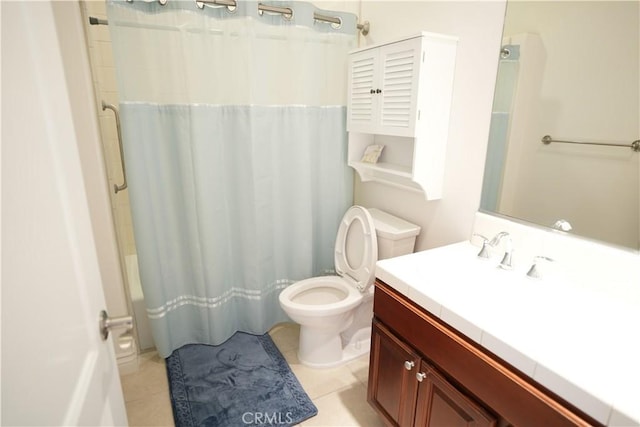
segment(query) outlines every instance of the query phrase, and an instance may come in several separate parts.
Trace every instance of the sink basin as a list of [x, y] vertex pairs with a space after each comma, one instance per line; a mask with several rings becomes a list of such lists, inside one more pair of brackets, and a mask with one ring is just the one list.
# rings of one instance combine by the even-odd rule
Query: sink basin
[[591, 282], [576, 279], [577, 275], [559, 261], [545, 271], [542, 279], [531, 279], [525, 275], [530, 265], [518, 265], [512, 270], [497, 269], [501, 253], [486, 259], [476, 257], [480, 249], [466, 241], [455, 244], [377, 262], [376, 276], [468, 337], [491, 351], [534, 379], [606, 424], [608, 415], [614, 406], [640, 422], [640, 412], [632, 399], [640, 382], [640, 343], [634, 338], [640, 321], [640, 287], [616, 280]]

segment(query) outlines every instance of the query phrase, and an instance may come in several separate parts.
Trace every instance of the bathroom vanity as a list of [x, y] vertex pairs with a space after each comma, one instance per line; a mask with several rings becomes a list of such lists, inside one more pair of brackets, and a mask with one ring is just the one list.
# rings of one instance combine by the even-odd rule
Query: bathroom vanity
[[[537, 306], [549, 296], [543, 295], [547, 286], [560, 286], [528, 279], [521, 271], [504, 271], [495, 268], [496, 260], [480, 260], [475, 257], [478, 248], [467, 242], [456, 244], [379, 262], [377, 268], [368, 392], [368, 401], [389, 425], [410, 426], [453, 426], [458, 425], [503, 426], [636, 425], [635, 414], [619, 413], [616, 402], [636, 393], [638, 346], [627, 340], [615, 349], [603, 342], [600, 333], [618, 335], [614, 331], [621, 317], [590, 315], [596, 320], [588, 321], [579, 317], [593, 308], [585, 298], [583, 310], [567, 311], [566, 321], [555, 316], [562, 300], [562, 291], [551, 296], [557, 300], [557, 305]], [[615, 310], [629, 321], [638, 320], [631, 307], [620, 306]], [[567, 334], [571, 328], [564, 324], [577, 325], [588, 332]], [[602, 351], [595, 343], [608, 345], [609, 349]], [[596, 323], [603, 325], [599, 330], [590, 327]], [[592, 340], [579, 344], [587, 336]]]
[[515, 425], [557, 426], [562, 425], [599, 425], [595, 421], [553, 394], [524, 377], [502, 360], [469, 340], [463, 335], [381, 281], [377, 281], [374, 300], [375, 321], [373, 327], [368, 400], [391, 425], [422, 426], [437, 425], [441, 426], [470, 425], [480, 426]]

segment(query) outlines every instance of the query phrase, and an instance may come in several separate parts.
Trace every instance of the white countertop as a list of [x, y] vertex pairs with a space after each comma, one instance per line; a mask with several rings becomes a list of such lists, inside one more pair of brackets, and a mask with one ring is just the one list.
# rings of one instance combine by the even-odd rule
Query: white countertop
[[377, 277], [433, 314], [604, 424], [621, 426], [640, 425], [640, 286], [630, 282], [600, 283], [588, 286], [573, 284], [562, 271], [562, 266], [553, 266], [540, 281], [526, 277], [529, 264], [508, 271], [497, 268], [500, 256], [487, 259], [477, 258], [478, 248], [466, 241], [459, 243], [378, 262], [376, 269]]

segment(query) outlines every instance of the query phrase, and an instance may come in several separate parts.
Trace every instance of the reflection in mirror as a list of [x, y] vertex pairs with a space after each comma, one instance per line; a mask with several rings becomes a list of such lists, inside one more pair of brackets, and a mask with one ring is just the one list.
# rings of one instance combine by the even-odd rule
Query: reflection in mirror
[[[482, 211], [504, 215], [544, 226], [559, 228], [570, 233], [634, 249], [640, 249], [640, 153], [631, 149], [632, 142], [640, 138], [640, 1], [574, 1], [570, 2], [510, 1], [507, 6], [503, 39], [494, 100], [481, 204]], [[550, 134], [554, 140], [620, 144], [624, 147], [562, 143], [543, 144], [542, 137]]]

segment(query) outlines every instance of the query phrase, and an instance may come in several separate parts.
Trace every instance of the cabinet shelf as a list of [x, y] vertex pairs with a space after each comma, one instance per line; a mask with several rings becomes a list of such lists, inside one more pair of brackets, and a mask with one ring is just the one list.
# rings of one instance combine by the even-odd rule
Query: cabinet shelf
[[398, 177], [412, 179], [411, 167], [405, 166], [385, 162], [381, 162], [374, 164], [362, 162], [354, 161], [349, 163], [349, 166], [362, 171], [366, 174], [378, 173], [383, 174], [387, 174], [391, 176], [396, 176]]
[[381, 162], [374, 164], [357, 161], [352, 161], [348, 164], [359, 173], [362, 182], [373, 181], [415, 192], [424, 192], [423, 188], [413, 180], [413, 175], [410, 167], [386, 162]]

